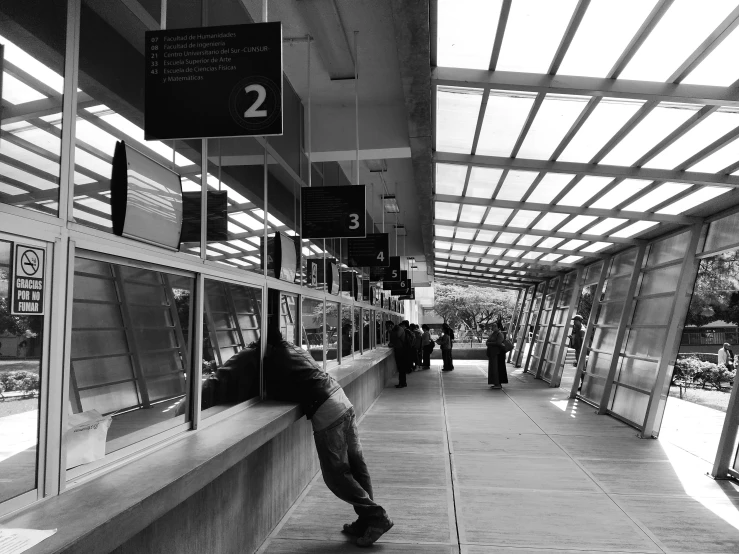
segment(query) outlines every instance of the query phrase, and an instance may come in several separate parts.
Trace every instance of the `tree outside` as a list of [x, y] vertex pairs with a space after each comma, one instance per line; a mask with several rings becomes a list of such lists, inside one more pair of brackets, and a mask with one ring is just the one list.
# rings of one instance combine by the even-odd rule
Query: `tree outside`
[[739, 326], [739, 250], [701, 260], [692, 298], [686, 319], [686, 325], [693, 325], [700, 327], [714, 321], [722, 320]]
[[506, 325], [512, 316], [515, 308], [516, 292], [484, 287], [452, 285], [453, 284], [437, 284], [435, 288], [434, 301], [434, 311], [453, 329], [464, 332], [482, 341], [484, 335], [489, 332], [494, 321], [499, 321]]

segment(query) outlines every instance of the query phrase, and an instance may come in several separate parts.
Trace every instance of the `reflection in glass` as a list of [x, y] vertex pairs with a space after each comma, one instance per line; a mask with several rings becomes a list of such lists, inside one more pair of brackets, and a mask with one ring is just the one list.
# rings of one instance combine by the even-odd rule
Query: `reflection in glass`
[[326, 359], [329, 361], [334, 360], [338, 360], [338, 348], [339, 338], [341, 331], [339, 325], [339, 316], [340, 304], [332, 302], [326, 302]]
[[354, 336], [353, 327], [352, 306], [348, 304], [342, 304], [341, 309], [341, 351], [342, 361], [346, 358], [351, 359], [353, 350], [353, 338]]
[[324, 302], [322, 301], [309, 298], [302, 298], [302, 308], [301, 345], [303, 349], [309, 352], [316, 362], [324, 360]]
[[0, 240], [0, 400], [0, 473], [2, 477], [0, 489], [0, 503], [36, 488], [36, 473], [40, 394], [40, 375], [43, 339], [43, 316], [10, 316], [9, 291], [10, 258], [12, 243]]
[[354, 352], [357, 352], [361, 353], [361, 340], [360, 336], [361, 322], [361, 308], [357, 307], [354, 307]]

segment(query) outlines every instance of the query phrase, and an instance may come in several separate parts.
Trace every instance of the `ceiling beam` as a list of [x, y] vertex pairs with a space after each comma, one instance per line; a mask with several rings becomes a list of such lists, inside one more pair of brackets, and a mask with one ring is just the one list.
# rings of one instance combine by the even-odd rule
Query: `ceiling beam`
[[529, 287], [530, 285], [523, 284], [519, 286], [503, 283], [497, 281], [484, 279], [486, 280], [465, 279], [463, 275], [445, 272], [440, 272], [435, 275], [435, 280], [440, 281], [444, 281], [450, 284], [468, 284], [478, 286], [488, 286], [492, 288], [500, 288], [505, 289], [518, 290]]
[[[636, 239], [616, 237], [606, 237], [599, 235], [584, 233], [573, 233], [556, 231], [533, 229], [500, 225], [478, 224], [474, 223], [458, 222], [451, 220], [435, 219], [433, 224], [437, 225], [472, 229], [484, 231], [499, 232], [506, 232], [546, 237], [553, 237], [566, 239], [585, 240], [596, 242], [607, 242], [630, 245], [635, 245], [639, 243]], [[451, 238], [435, 236], [435, 240], [452, 240]]]
[[437, 67], [432, 69], [432, 83], [439, 86], [470, 87], [488, 89], [522, 91], [544, 93], [601, 96], [710, 105], [739, 107], [739, 100], [730, 87], [666, 83], [592, 77], [540, 74], [504, 71], [495, 71], [461, 68]]
[[[463, 253], [452, 250], [444, 250], [435, 248], [433, 252], [437, 255], [454, 255], [475, 258], [479, 258], [482, 260], [488, 260], [511, 261], [509, 262], [528, 264], [532, 267], [559, 267], [568, 269], [576, 267], [580, 264], [572, 263], [552, 262], [536, 260], [531, 260], [515, 257], [473, 254], [467, 253]], [[525, 268], [509, 268], [524, 271], [525, 271]], [[460, 263], [471, 263], [469, 262], [464, 262], [460, 261]]]
[[571, 174], [625, 179], [626, 178], [652, 181], [657, 180], [692, 184], [717, 185], [739, 188], [739, 177], [728, 175], [637, 167], [629, 167], [598, 164], [539, 160], [518, 158], [437, 152], [434, 155], [434, 162], [443, 163], [529, 171]]
[[[502, 274], [493, 273], [481, 270], [457, 268], [451, 268], [463, 272], [467, 272], [470, 274], [492, 278], [495, 278], [500, 280], [517, 284], [521, 283], [534, 284], [547, 279], [547, 277], [542, 277], [538, 278], [527, 276], [527, 275], [515, 277]], [[444, 266], [437, 266], [436, 269], [443, 271], [449, 271], [450, 268]]]
[[528, 210], [549, 213], [560, 213], [576, 215], [587, 215], [610, 218], [620, 218], [638, 221], [650, 221], [674, 223], [688, 225], [699, 222], [700, 218], [678, 215], [620, 210], [614, 210], [595, 208], [572, 206], [555, 205], [539, 203], [479, 198], [437, 194], [435, 198], [437, 202], [457, 203], [471, 205], [512, 209], [517, 210]]
[[[560, 275], [562, 271], [554, 271], [537, 268], [522, 267], [500, 266], [493, 263], [477, 262], [474, 266], [482, 266], [500, 271], [507, 269], [526, 273], [537, 278], [540, 277], [546, 278]], [[434, 258], [434, 262], [457, 263], [467, 263], [455, 260], [451, 260], [447, 258]]]
[[[461, 244], [467, 244], [473, 246], [479, 246], [506, 249], [522, 250], [526, 252], [535, 252], [543, 254], [578, 255], [585, 257], [600, 259], [607, 258], [609, 255], [590, 252], [585, 252], [578, 250], [572, 250], [540, 247], [535, 245], [531, 246], [506, 243], [484, 241], [454, 238], [448, 240], [450, 242]], [[435, 241], [447, 241], [447, 239], [446, 237], [436, 237]], [[470, 252], [470, 255], [475, 255], [476, 253]]]

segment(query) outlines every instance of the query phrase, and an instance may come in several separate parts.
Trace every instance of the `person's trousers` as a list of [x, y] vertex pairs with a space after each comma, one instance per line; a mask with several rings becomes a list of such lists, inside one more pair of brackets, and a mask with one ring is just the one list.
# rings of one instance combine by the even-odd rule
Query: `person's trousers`
[[446, 349], [442, 348], [441, 350], [443, 363], [443, 370], [449, 370], [453, 369], [451, 353], [451, 349]]
[[394, 353], [399, 380], [399, 385], [407, 385], [407, 381], [406, 377], [408, 372], [406, 356], [398, 350], [396, 349]]
[[488, 375], [487, 384], [494, 386], [499, 386], [501, 385], [499, 373], [500, 372], [499, 365], [499, 361], [498, 348], [488, 348]]
[[314, 433], [314, 438], [324, 481], [329, 489], [340, 499], [352, 505], [360, 520], [367, 524], [383, 522], [387, 517], [386, 511], [373, 500], [373, 492], [369, 472], [363, 456], [362, 449], [358, 433], [354, 408], [350, 409], [327, 428]]
[[423, 355], [422, 366], [427, 368], [430, 367], [430, 356], [433, 349], [433, 345], [430, 344], [424, 347], [423, 348]]

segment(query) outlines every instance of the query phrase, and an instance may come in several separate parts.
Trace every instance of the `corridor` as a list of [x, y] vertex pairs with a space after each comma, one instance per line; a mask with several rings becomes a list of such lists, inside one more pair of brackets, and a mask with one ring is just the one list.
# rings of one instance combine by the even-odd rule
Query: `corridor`
[[[638, 439], [635, 430], [609, 416], [598, 416], [591, 406], [568, 399], [566, 389], [552, 389], [509, 365], [509, 384], [501, 391], [490, 390], [486, 384], [486, 363], [457, 361], [455, 371], [441, 374], [438, 362], [430, 371], [411, 373], [408, 388], [396, 390], [391, 382], [360, 422], [361, 437], [378, 501], [385, 507], [396, 526], [373, 547], [375, 552], [429, 554], [514, 552], [524, 554], [555, 552], [654, 552], [739, 553], [739, 485], [706, 477], [709, 464], [664, 441]], [[358, 551], [351, 539], [340, 532], [342, 525], [355, 519], [353, 511], [329, 492], [318, 474], [258, 551], [267, 554], [314, 554]]]

